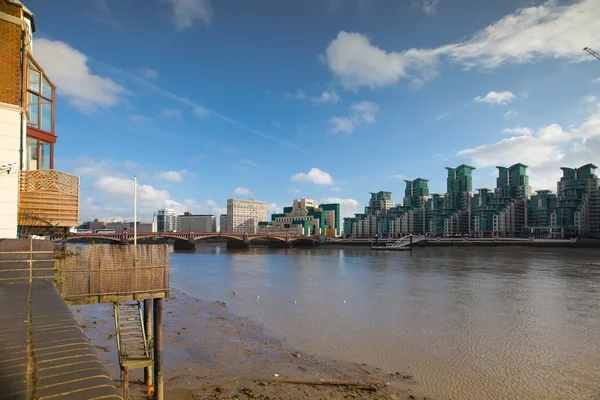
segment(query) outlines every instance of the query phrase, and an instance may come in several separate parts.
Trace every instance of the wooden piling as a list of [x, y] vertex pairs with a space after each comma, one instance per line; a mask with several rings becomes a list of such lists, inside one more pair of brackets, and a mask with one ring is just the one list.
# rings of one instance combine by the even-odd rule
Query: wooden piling
[[[152, 299], [144, 299], [144, 324], [147, 342], [151, 343], [152, 333]], [[147, 387], [151, 387], [153, 385], [153, 381], [152, 366], [144, 367], [144, 382]]]
[[122, 374], [123, 378], [122, 380], [123, 390], [123, 399], [125, 400], [129, 400], [129, 380], [128, 367], [124, 366], [122, 370]]
[[162, 371], [162, 347], [162, 298], [153, 299], [153, 312], [154, 310], [153, 320], [154, 330], [153, 328], [154, 342], [154, 370], [155, 400], [164, 400], [164, 379]]

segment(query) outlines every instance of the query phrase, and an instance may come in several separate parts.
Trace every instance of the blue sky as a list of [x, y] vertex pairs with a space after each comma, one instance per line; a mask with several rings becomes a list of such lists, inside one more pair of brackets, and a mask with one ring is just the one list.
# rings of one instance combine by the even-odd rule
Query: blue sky
[[445, 167], [467, 163], [475, 166], [474, 187], [494, 187], [496, 165], [529, 164], [532, 187], [555, 189], [561, 165], [575, 167], [589, 162], [600, 163], [600, 63], [582, 50], [585, 45], [600, 50], [600, 3], [596, 0], [565, 1], [425, 0], [303, 0], [294, 1], [172, 0], [125, 1], [29, 0], [25, 4], [35, 13], [37, 29], [33, 54], [58, 87], [56, 168], [81, 176], [81, 218], [120, 216], [132, 218], [132, 175], [138, 174], [141, 219], [150, 220], [153, 210], [167, 206], [196, 213], [223, 213], [227, 197], [252, 198], [269, 202], [271, 212], [291, 203], [294, 198], [308, 197], [320, 201], [340, 201], [345, 216], [358, 211], [367, 203], [369, 191], [392, 190], [395, 202], [402, 202], [404, 179], [429, 178], [431, 192], [445, 192]]

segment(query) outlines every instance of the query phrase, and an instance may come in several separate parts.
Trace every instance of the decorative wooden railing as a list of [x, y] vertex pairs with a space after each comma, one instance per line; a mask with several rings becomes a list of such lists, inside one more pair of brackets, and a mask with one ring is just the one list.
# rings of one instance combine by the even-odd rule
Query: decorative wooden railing
[[55, 170], [19, 171], [19, 225], [26, 226], [32, 223], [28, 215], [37, 215], [50, 224], [57, 227], [74, 227], [78, 225], [79, 209], [79, 177]]

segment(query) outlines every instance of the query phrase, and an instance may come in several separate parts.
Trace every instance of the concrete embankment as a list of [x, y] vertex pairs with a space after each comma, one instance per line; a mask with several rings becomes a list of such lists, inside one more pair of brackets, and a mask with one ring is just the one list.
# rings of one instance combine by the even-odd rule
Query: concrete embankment
[[[544, 248], [600, 248], [600, 241], [590, 240], [582, 240], [574, 242], [567, 240], [534, 239], [533, 241], [527, 240], [485, 240], [469, 239], [468, 241], [462, 240], [442, 240], [438, 241], [430, 240], [426, 242], [420, 242], [413, 245], [413, 248], [417, 248], [428, 247], [432, 248], [439, 247], [499, 247], [518, 246]], [[369, 247], [376, 242], [348, 240], [341, 240], [337, 241], [329, 241], [320, 243], [321, 246], [336, 247]], [[393, 243], [393, 241], [378, 241], [378, 246], [384, 246], [388, 243]]]

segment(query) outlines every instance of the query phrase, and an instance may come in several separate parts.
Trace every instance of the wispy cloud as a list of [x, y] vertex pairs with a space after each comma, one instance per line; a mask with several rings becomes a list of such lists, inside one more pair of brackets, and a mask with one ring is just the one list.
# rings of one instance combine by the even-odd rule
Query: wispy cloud
[[172, 20], [176, 28], [181, 31], [192, 27], [197, 20], [206, 25], [210, 25], [214, 15], [213, 9], [209, 0], [167, 0], [167, 2], [171, 4], [173, 14], [172, 16]]
[[503, 133], [507, 133], [512, 134], [529, 136], [533, 134], [534, 133], [532, 129], [525, 127], [520, 127], [518, 126], [514, 128], [507, 128], [502, 131]]
[[[160, 94], [177, 102], [191, 108], [196, 114], [200, 114], [205, 117], [213, 117], [254, 135], [277, 143], [284, 146], [298, 150], [302, 149], [296, 144], [281, 139], [275, 136], [269, 135], [248, 126], [236, 120], [218, 112], [203, 106], [185, 97], [180, 96], [173, 93], [160, 87], [154, 83], [137, 75], [133, 74], [115, 66], [101, 61], [95, 61], [102, 64], [116, 73], [117, 73]], [[35, 43], [38, 47], [38, 43], [40, 39]]]
[[177, 118], [181, 116], [181, 111], [178, 109], [172, 109], [168, 108], [162, 110], [161, 113], [164, 116], [173, 118]]
[[[402, 51], [387, 51], [372, 43], [370, 38], [362, 33], [341, 31], [327, 46], [322, 59], [346, 89], [353, 90], [365, 86], [373, 89], [394, 84], [401, 79], [411, 79], [411, 86], [418, 87], [436, 77], [441, 63], [445, 61], [463, 66], [467, 70], [475, 68], [493, 69], [509, 63], [517, 64], [528, 63], [542, 59], [560, 59], [578, 62], [591, 60], [581, 49], [583, 45], [600, 47], [600, 25], [597, 20], [600, 10], [600, 2], [596, 0], [583, 0], [565, 3], [554, 0], [549, 0], [540, 5], [520, 8], [477, 32], [468, 39], [434, 48], [412, 48]], [[423, 0], [424, 10], [434, 12], [436, 1]]]
[[156, 79], [160, 76], [159, 75], [157, 71], [151, 68], [145, 67], [144, 67], [137, 70], [138, 73], [145, 78], [150, 79]]
[[595, 103], [598, 101], [597, 97], [592, 95], [587, 95], [589, 96], [586, 96], [582, 99], [587, 103], [591, 103], [589, 104]]
[[507, 119], [509, 119], [518, 115], [518, 113], [515, 109], [511, 109], [504, 113], [504, 117]]
[[375, 114], [379, 111], [379, 107], [376, 103], [367, 101], [353, 103], [350, 107], [350, 116], [340, 116], [332, 117], [329, 121], [331, 125], [330, 132], [334, 134], [344, 133], [348, 134], [354, 131], [355, 127], [363, 123], [375, 123]]
[[309, 100], [315, 104], [331, 103], [335, 104], [341, 101], [341, 97], [334, 91], [327, 90], [322, 92], [319, 96], [311, 96], [307, 95], [303, 90], [299, 90], [294, 94], [286, 93], [286, 97], [292, 97], [296, 99], [305, 100]]
[[451, 115], [449, 112], [445, 112], [441, 114], [437, 117], [436, 116], [436, 121], [439, 121], [448, 117]]

